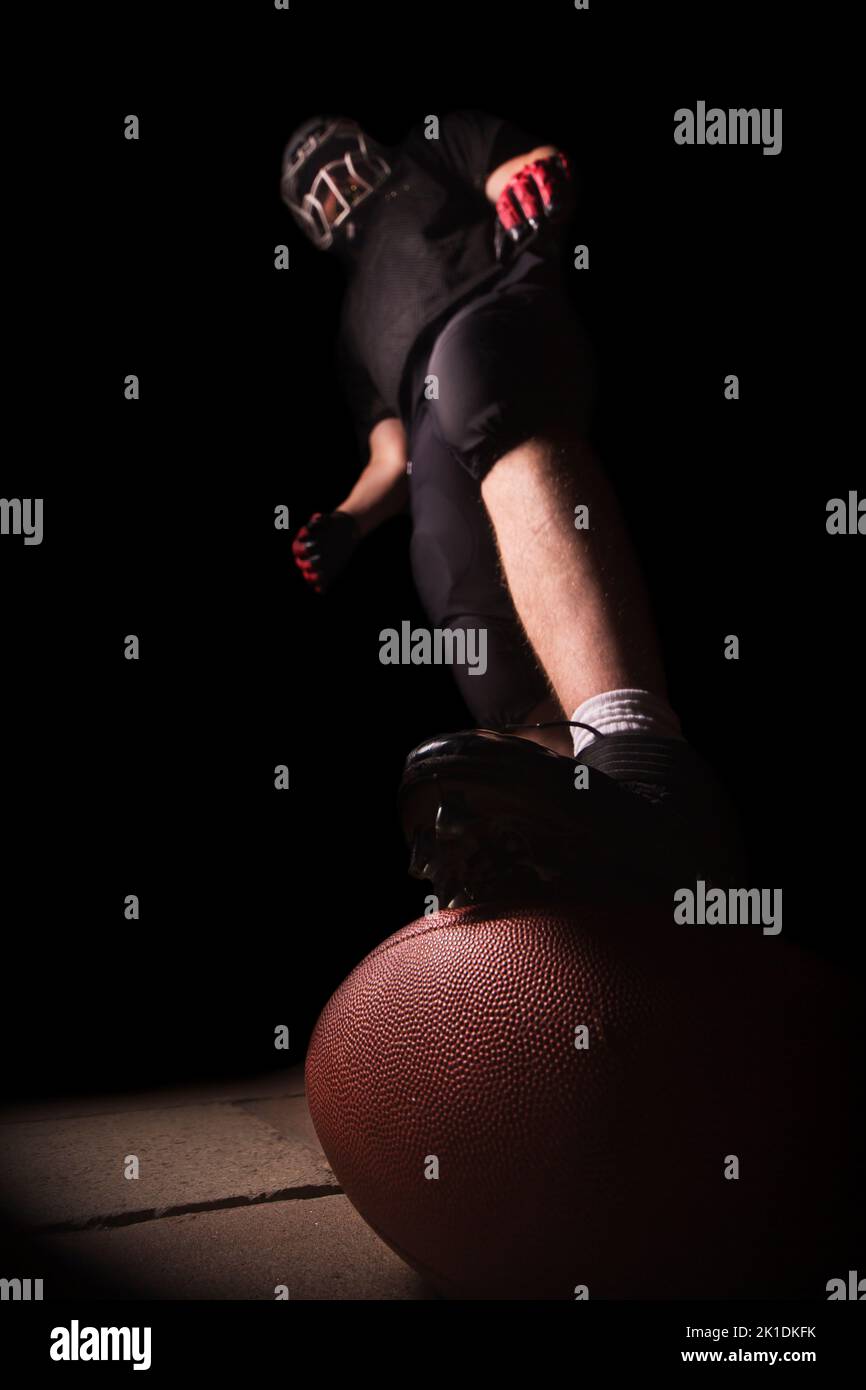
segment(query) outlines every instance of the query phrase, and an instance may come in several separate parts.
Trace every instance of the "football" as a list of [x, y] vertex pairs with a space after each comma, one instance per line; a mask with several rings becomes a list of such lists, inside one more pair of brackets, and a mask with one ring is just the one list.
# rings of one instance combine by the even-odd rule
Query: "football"
[[852, 1140], [840, 1118], [850, 1109], [843, 987], [823, 964], [752, 927], [682, 926], [661, 909], [528, 906], [513, 910], [467, 906], [423, 917], [389, 937], [361, 962], [328, 1002], [313, 1032], [306, 1063], [307, 1099], [321, 1144], [345, 1193], [370, 1226], [442, 1296], [457, 1298], [615, 1298], [822, 1297], [827, 1273], [846, 1264], [837, 1217]]

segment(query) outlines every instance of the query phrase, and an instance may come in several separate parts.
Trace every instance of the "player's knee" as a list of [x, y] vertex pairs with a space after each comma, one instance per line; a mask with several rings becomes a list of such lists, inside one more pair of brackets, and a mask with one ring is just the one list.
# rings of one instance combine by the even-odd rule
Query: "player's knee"
[[568, 430], [585, 435], [593, 393], [591, 363], [572, 325], [553, 318], [532, 356], [510, 318], [503, 322], [490, 310], [453, 319], [436, 341], [429, 360], [427, 388], [435, 433], [456, 460], [479, 482], [484, 479], [498, 460], [529, 439]]

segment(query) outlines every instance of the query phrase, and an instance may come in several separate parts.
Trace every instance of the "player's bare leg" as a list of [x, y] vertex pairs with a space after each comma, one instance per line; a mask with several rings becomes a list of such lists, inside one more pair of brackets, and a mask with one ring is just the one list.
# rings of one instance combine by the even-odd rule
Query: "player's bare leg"
[[[587, 444], [540, 437], [526, 442], [497, 461], [483, 482], [481, 492], [495, 531], [503, 568], [514, 605], [537, 657], [568, 717], [590, 696], [619, 689], [644, 689], [666, 699], [666, 688], [660, 653], [644, 584], [613, 491]], [[575, 506], [588, 508], [588, 529], [575, 528]]]
[[[585, 711], [623, 697], [634, 700], [638, 717], [620, 734], [586, 732], [577, 761], [566, 745], [563, 758], [543, 759], [518, 738], [498, 743], [494, 736], [453, 735], [431, 740], [409, 754], [401, 788], [402, 821], [412, 850], [412, 873], [431, 880], [447, 902], [481, 901], [500, 892], [573, 891], [607, 902], [613, 892], [641, 899], [646, 892], [668, 895], [674, 886], [699, 878], [714, 883], [737, 882], [743, 862], [735, 818], [710, 769], [678, 734], [678, 721], [668, 705], [660, 652], [643, 580], [612, 490], [588, 446], [573, 438], [538, 436], [496, 459], [481, 485], [514, 608], [566, 718], [593, 721]], [[575, 527], [575, 508], [588, 508], [588, 527]], [[592, 769], [588, 781], [575, 780], [580, 761]], [[539, 740], [549, 747], [552, 730], [538, 730]]]

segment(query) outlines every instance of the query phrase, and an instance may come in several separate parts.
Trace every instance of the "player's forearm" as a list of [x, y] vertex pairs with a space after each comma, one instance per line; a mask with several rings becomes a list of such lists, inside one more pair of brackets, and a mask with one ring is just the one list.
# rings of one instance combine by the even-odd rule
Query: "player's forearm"
[[338, 511], [347, 512], [355, 518], [362, 536], [368, 534], [388, 519], [403, 510], [408, 500], [407, 453], [405, 433], [398, 420], [388, 419], [380, 422], [370, 434], [370, 459], [345, 501], [340, 504]]
[[361, 536], [367, 535], [391, 517], [403, 510], [408, 499], [408, 487], [405, 466], [397, 473], [392, 464], [372, 457], [346, 500], [340, 504], [338, 510], [351, 514], [357, 522]]
[[489, 201], [495, 204], [511, 178], [528, 164], [548, 157], [557, 153], [556, 146], [549, 145], [536, 148], [503, 163], [489, 174], [485, 187], [485, 192]]

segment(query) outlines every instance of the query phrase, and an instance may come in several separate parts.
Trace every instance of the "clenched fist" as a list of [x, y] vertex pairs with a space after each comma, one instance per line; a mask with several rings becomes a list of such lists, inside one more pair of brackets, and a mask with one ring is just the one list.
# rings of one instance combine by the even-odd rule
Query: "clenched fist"
[[359, 527], [354, 518], [346, 512], [336, 511], [329, 514], [315, 513], [306, 525], [300, 529], [292, 544], [292, 550], [295, 562], [305, 581], [318, 593], [325, 592], [347, 565], [360, 539]]
[[559, 153], [533, 161], [517, 171], [509, 180], [496, 203], [496, 210], [500, 226], [509, 239], [516, 242], [537, 231], [546, 220], [560, 220], [569, 215], [573, 202], [573, 188], [570, 168], [566, 155]]

